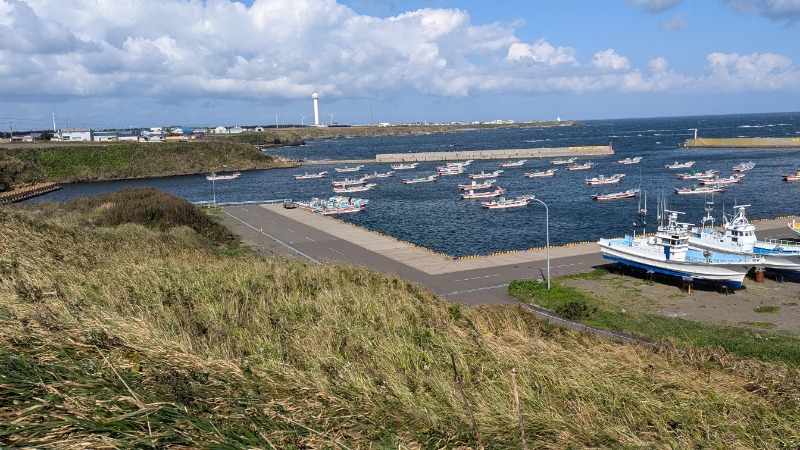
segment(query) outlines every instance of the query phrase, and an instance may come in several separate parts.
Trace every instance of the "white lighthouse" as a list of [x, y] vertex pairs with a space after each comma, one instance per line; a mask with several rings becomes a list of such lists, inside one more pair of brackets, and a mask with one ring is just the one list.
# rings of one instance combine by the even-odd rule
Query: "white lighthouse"
[[319, 121], [319, 117], [318, 100], [319, 96], [317, 92], [313, 92], [312, 96], [314, 107], [314, 122], [315, 126], [319, 126], [320, 125]]

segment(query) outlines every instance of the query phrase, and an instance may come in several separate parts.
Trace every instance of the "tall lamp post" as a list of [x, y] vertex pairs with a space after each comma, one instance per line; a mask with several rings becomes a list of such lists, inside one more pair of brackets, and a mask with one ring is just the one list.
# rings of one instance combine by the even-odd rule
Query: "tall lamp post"
[[544, 202], [539, 199], [535, 197], [531, 199], [540, 203], [545, 206], [546, 212], [546, 246], [547, 268], [547, 288], [549, 291], [551, 286], [550, 281], [550, 255], [549, 232], [549, 210], [548, 206]]

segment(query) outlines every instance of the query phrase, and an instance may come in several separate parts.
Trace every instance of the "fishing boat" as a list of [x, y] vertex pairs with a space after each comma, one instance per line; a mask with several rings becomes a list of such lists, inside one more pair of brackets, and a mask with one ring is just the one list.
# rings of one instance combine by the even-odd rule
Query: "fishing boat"
[[366, 184], [352, 185], [336, 187], [333, 190], [334, 193], [340, 194], [347, 193], [362, 192], [370, 190], [378, 185], [375, 183], [370, 183]]
[[752, 161], [747, 161], [749, 162], [742, 162], [734, 166], [733, 169], [734, 172], [742, 172], [751, 170], [755, 167], [756, 163]]
[[213, 172], [206, 176], [206, 179], [210, 181], [227, 180], [236, 179], [242, 174], [238, 171], [235, 172], [227, 175], [219, 175]]
[[683, 163], [678, 163], [677, 161], [672, 164], [664, 165], [668, 169], [675, 169], [688, 168], [692, 167], [695, 163], [695, 161], [690, 161]]
[[498, 197], [506, 192], [500, 186], [496, 190], [492, 191], [485, 191], [477, 192], [473, 190], [470, 190], [465, 193], [462, 193], [461, 196], [462, 199], [476, 199]]
[[442, 176], [455, 175], [464, 174], [464, 168], [460, 166], [448, 166], [446, 167], [438, 167], [437, 170], [438, 174]]
[[714, 204], [713, 199], [706, 202], [706, 215], [703, 219], [701, 227], [692, 227], [689, 242], [692, 247], [706, 250], [760, 256], [765, 261], [760, 265], [765, 268], [783, 272], [800, 272], [800, 244], [793, 241], [773, 239], [760, 240], [756, 238], [755, 226], [748, 221], [745, 214], [745, 210], [749, 205], [738, 205], [734, 207], [735, 212], [731, 219], [724, 215], [722, 229], [715, 229], [713, 225], [714, 220], [711, 214]]
[[302, 209], [325, 215], [349, 213], [359, 212], [364, 210], [369, 200], [365, 199], [355, 198], [340, 196], [333, 196], [327, 199], [313, 198], [309, 201], [296, 201], [292, 204]]
[[691, 187], [685, 188], [674, 188], [676, 193], [684, 195], [687, 194], [706, 194], [724, 191], [724, 186], [720, 185], [716, 185], [702, 186], [692, 185]]
[[412, 163], [404, 164], [405, 163], [391, 165], [392, 170], [404, 170], [413, 169], [417, 168], [417, 167], [419, 163], [414, 162], [416, 163]]
[[341, 173], [352, 172], [356, 172], [362, 170], [363, 166], [364, 165], [359, 165], [355, 166], [346, 166], [342, 168], [335, 168], [334, 170], [337, 172]]
[[551, 160], [550, 163], [556, 165], [564, 165], [571, 164], [575, 163], [575, 162], [577, 158], [573, 157], [571, 158]]
[[511, 199], [506, 199], [505, 197], [501, 197], [495, 201], [481, 202], [481, 206], [487, 209], [495, 210], [498, 209], [506, 209], [510, 208], [521, 207], [529, 205], [534, 197], [533, 195], [525, 195]]
[[348, 178], [343, 180], [336, 180], [332, 181], [332, 185], [338, 187], [363, 184], [366, 183], [367, 179], [365, 176], [360, 178], [352, 179]]
[[600, 176], [588, 179], [585, 179], [586, 184], [591, 185], [597, 185], [614, 184], [619, 183], [626, 174], [615, 174], [608, 177], [601, 175]]
[[591, 196], [593, 200], [597, 200], [601, 201], [622, 199], [635, 197], [640, 191], [639, 189], [631, 189], [621, 192], [596, 194]]
[[684, 224], [679, 224], [677, 220], [679, 212], [664, 209], [661, 218], [666, 217], [667, 224], [659, 226], [655, 236], [642, 236], [628, 235], [623, 238], [613, 239], [602, 239], [598, 241], [603, 258], [641, 269], [673, 276], [710, 281], [737, 288], [742, 286], [745, 276], [750, 269], [763, 263], [763, 258], [752, 256], [709, 251], [690, 248], [689, 241], [690, 232]]
[[576, 164], [570, 165], [565, 168], [567, 170], [573, 171], [580, 170], [586, 170], [591, 169], [594, 165], [594, 163], [590, 162], [585, 162], [587, 163], [580, 164]]
[[681, 173], [677, 175], [677, 179], [695, 179], [712, 178], [718, 174], [718, 170], [711, 169], [704, 172], [699, 172], [692, 170], [688, 173]]
[[310, 173], [306, 172], [303, 174], [297, 174], [293, 175], [294, 179], [298, 180], [309, 179], [316, 179], [325, 177], [327, 175], [327, 171], [323, 171], [321, 172], [308, 174]]
[[549, 177], [554, 175], [558, 169], [553, 168], [555, 169], [541, 170], [537, 169], [533, 172], [529, 172], [524, 174], [525, 177], [532, 178], [545, 177]]
[[798, 169], [794, 175], [789, 174], [785, 175], [782, 175], [782, 179], [785, 181], [800, 181], [800, 169]]
[[500, 174], [504, 172], [502, 169], [501, 170], [497, 170], [488, 173], [483, 171], [477, 174], [470, 174], [469, 177], [471, 179], [478, 179], [495, 178], [500, 176]]
[[495, 179], [487, 179], [482, 182], [478, 182], [474, 180], [469, 184], [462, 184], [458, 185], [458, 189], [465, 190], [484, 189], [492, 187], [497, 180]]
[[465, 167], [470, 165], [475, 161], [470, 159], [462, 162], [460, 161], [452, 162], [448, 162], [447, 161], [446, 166], [453, 167]]
[[519, 167], [523, 166], [526, 162], [527, 160], [522, 159], [524, 160], [520, 160], [511, 162], [500, 163], [500, 167], [508, 168], [513, 167]]
[[438, 174], [434, 174], [426, 176], [417, 176], [403, 179], [402, 181], [407, 184], [413, 184], [417, 183], [432, 182], [437, 180]]
[[722, 185], [726, 184], [739, 183], [744, 178], [744, 174], [733, 174], [732, 176], [723, 178], [716, 178], [712, 179], [706, 178], [697, 180], [699, 183], [705, 185]]
[[395, 171], [390, 171], [382, 173], [378, 173], [377, 171], [372, 174], [365, 175], [364, 178], [368, 179], [385, 178], [391, 177], [394, 176]]
[[642, 159], [641, 155], [636, 157], [632, 158], [629, 157], [622, 160], [618, 160], [617, 163], [625, 165], [638, 164]]

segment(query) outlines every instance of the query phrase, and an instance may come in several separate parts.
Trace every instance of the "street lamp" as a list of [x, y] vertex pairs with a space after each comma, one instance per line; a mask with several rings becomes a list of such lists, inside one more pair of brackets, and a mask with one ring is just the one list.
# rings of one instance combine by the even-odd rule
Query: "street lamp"
[[540, 203], [545, 206], [546, 212], [546, 240], [547, 274], [547, 288], [549, 291], [551, 286], [550, 281], [550, 254], [549, 231], [549, 208], [544, 202], [539, 199], [535, 197], [531, 199]]

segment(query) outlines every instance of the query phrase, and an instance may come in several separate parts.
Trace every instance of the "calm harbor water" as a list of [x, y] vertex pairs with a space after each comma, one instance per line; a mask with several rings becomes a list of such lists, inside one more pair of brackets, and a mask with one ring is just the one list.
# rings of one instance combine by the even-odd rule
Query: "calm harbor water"
[[[640, 187], [647, 198], [649, 231], [655, 228], [656, 195], [666, 194], [670, 208], [685, 212], [680, 220], [697, 224], [704, 215], [705, 195], [677, 195], [672, 188], [690, 186], [692, 182], [676, 179], [676, 174], [687, 170], [666, 170], [665, 164], [694, 160], [696, 170], [718, 169], [721, 177], [731, 176], [734, 164], [751, 160], [757, 163], [741, 183], [728, 186], [724, 193], [715, 195], [717, 221], [736, 204], [750, 204], [749, 219], [767, 218], [800, 213], [800, 183], [782, 182], [781, 175], [800, 169], [800, 150], [772, 149], [706, 149], [690, 150], [676, 147], [699, 129], [699, 137], [800, 137], [800, 113], [766, 114], [588, 121], [583, 126], [521, 129], [476, 130], [418, 136], [347, 138], [311, 141], [306, 146], [277, 149], [274, 153], [292, 158], [314, 160], [371, 159], [378, 153], [555, 147], [612, 144], [616, 155], [590, 158], [596, 167], [585, 171], [565, 171], [562, 165], [553, 178], [529, 179], [522, 175], [528, 171], [553, 167], [548, 160], [530, 160], [522, 167], [505, 169], [497, 184], [506, 190], [508, 198], [532, 193], [549, 206], [550, 244], [557, 245], [628, 234], [636, 217], [637, 199], [597, 202], [590, 195]], [[496, 211], [484, 210], [477, 200], [461, 200], [458, 185], [468, 181], [467, 174], [495, 170], [501, 161], [475, 161], [463, 175], [440, 177], [436, 183], [402, 184], [401, 177], [434, 174], [439, 163], [421, 163], [417, 169], [396, 172], [395, 177], [375, 180], [377, 188], [354, 196], [371, 199], [365, 212], [342, 216], [339, 219], [451, 256], [465, 256], [545, 246], [545, 208], [535, 201], [529, 207]], [[177, 194], [191, 201], [210, 201], [215, 193], [217, 202], [255, 201], [288, 198], [299, 200], [333, 195], [331, 181], [356, 174], [334, 174], [334, 166], [307, 167], [243, 172], [239, 179], [210, 182], [200, 175], [138, 180], [65, 185], [63, 189], [35, 200], [61, 200], [134, 186], [150, 186]], [[625, 173], [620, 185], [590, 186], [584, 182], [587, 177]], [[328, 170], [327, 179], [294, 180], [292, 174]], [[390, 164], [366, 164], [362, 173], [390, 171]], [[642, 155], [643, 159], [639, 165], [619, 165], [616, 160]]]

